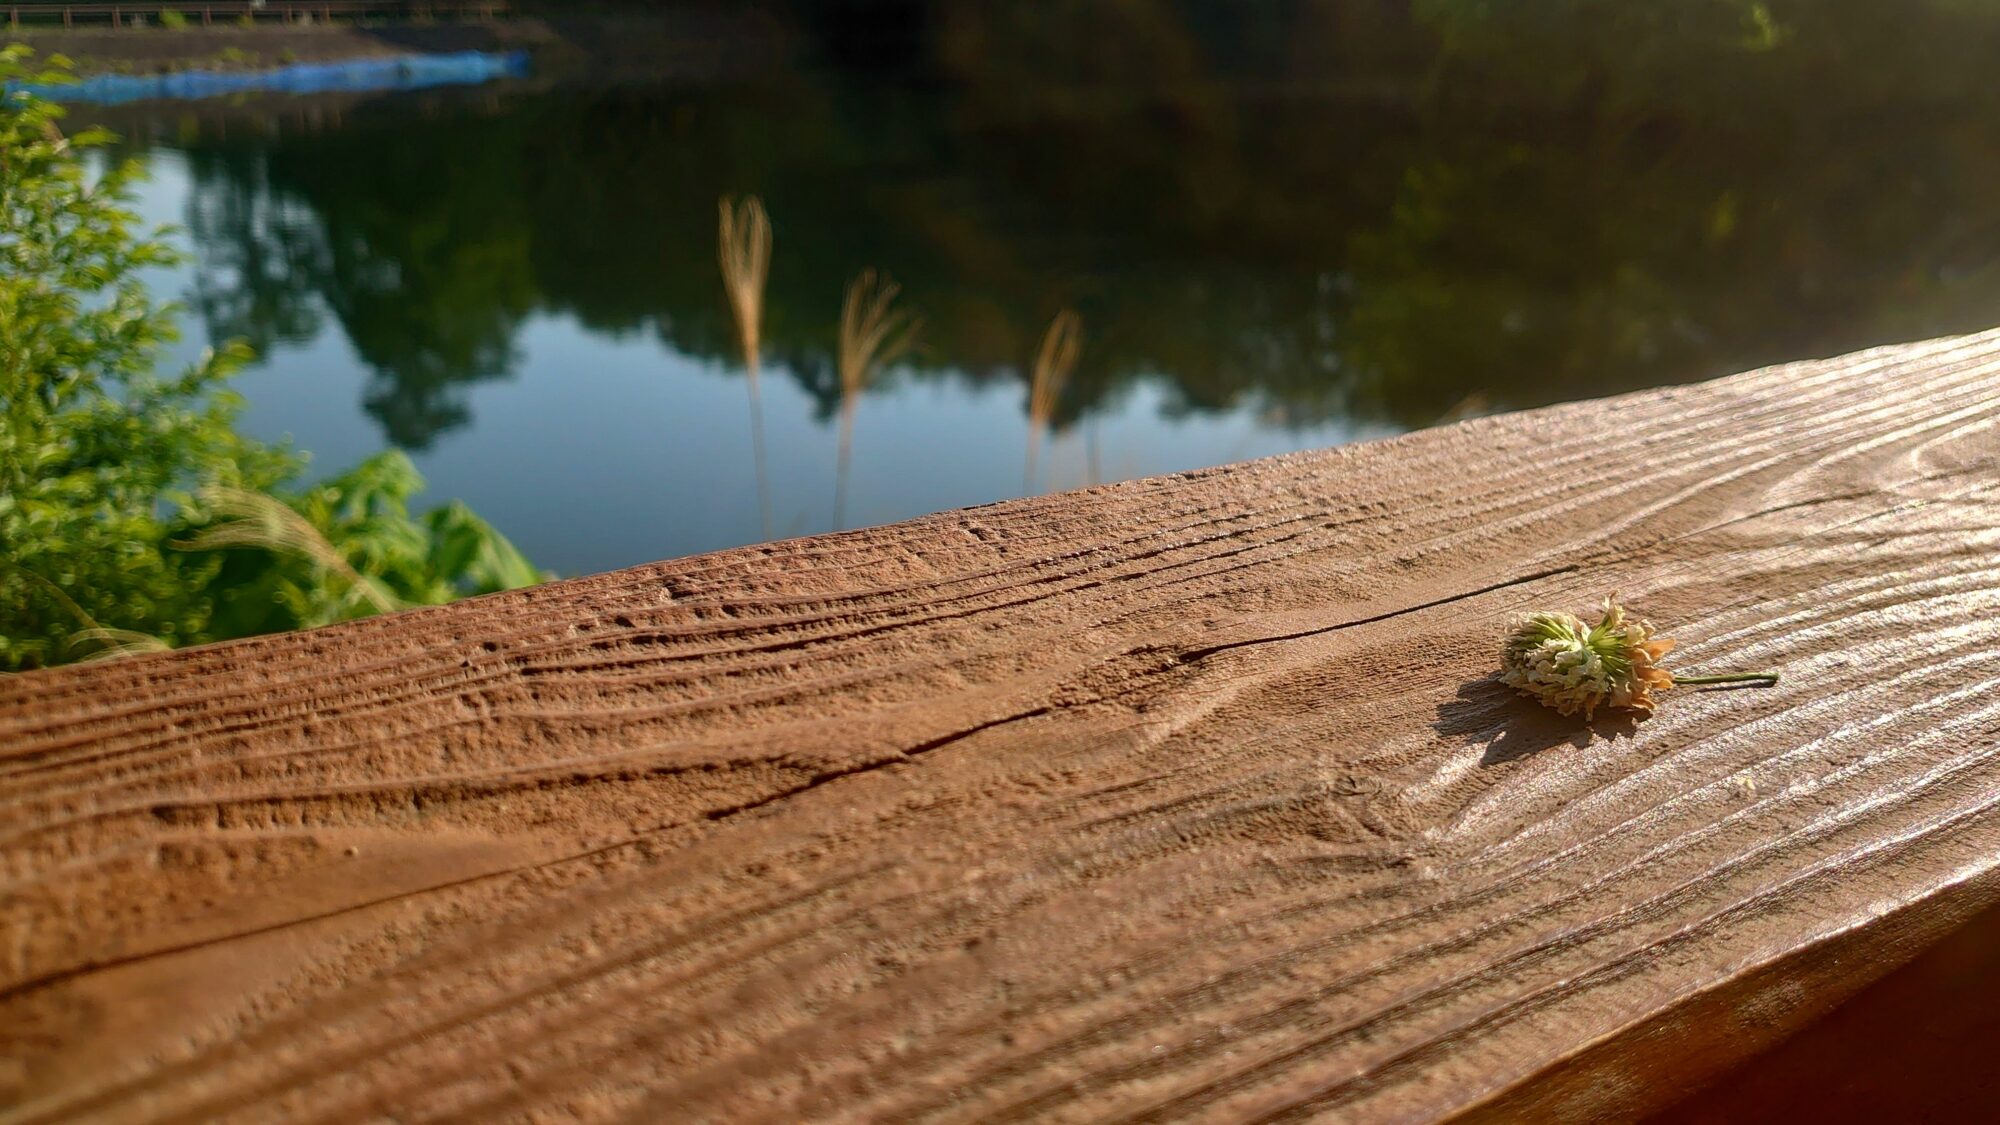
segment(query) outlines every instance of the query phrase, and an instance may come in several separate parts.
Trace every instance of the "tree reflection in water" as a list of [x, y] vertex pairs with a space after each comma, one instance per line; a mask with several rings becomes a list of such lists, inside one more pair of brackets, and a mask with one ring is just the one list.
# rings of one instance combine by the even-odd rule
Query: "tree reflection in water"
[[739, 374], [715, 266], [715, 200], [746, 191], [764, 196], [777, 230], [764, 333], [773, 376], [794, 379], [828, 420], [842, 401], [833, 356], [842, 283], [864, 264], [891, 272], [925, 322], [924, 350], [897, 368], [896, 378], [1022, 385], [1043, 326], [1072, 306], [1090, 327], [1090, 342], [1053, 411], [1058, 428], [1102, 412], [1140, 380], [1164, 384], [1174, 413], [1252, 408], [1282, 423], [1424, 426], [1457, 409], [1526, 407], [1989, 324], [2000, 317], [2000, 87], [1987, 80], [2000, 20], [1977, 4], [1840, 0], [1794, 10], [1732, 0], [1699, 5], [1305, 1], [1244, 7], [1187, 0], [1063, 6], [937, 0], [896, 68], [830, 65], [738, 79], [426, 94], [358, 105], [324, 129], [236, 129], [183, 142], [198, 186], [189, 225], [201, 259], [197, 301], [212, 331], [266, 346], [339, 327], [372, 373], [364, 404], [390, 442], [417, 450], [468, 421], [467, 387], [514, 373], [521, 325], [533, 313], [565, 313], [598, 334], [653, 333], [677, 351]]

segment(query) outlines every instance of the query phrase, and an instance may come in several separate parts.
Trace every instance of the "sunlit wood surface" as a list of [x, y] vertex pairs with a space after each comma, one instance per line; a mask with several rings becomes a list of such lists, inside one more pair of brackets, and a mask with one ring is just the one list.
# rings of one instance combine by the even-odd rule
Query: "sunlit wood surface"
[[[1665, 1104], [1915, 955], [2000, 893], [2000, 332], [1783, 367], [1690, 387], [1462, 423], [1386, 441], [939, 515], [888, 527], [718, 553], [300, 634], [0, 679], [0, 1120], [1237, 1120], [1631, 1113]], [[1680, 669], [1779, 668], [1776, 689], [1672, 691], [1654, 719], [1561, 720], [1490, 679], [1508, 615], [1533, 606], [1585, 610], [1611, 590], [1677, 640]]]

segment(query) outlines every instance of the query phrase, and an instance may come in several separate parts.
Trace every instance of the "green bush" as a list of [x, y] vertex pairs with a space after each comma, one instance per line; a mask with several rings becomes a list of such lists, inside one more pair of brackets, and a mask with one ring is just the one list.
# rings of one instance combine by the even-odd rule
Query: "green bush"
[[[244, 438], [233, 427], [242, 403], [225, 384], [250, 355], [240, 342], [212, 349], [180, 372], [159, 374], [160, 349], [177, 338], [176, 306], [154, 302], [139, 280], [140, 270], [178, 260], [158, 231], [143, 231], [128, 202], [140, 165], [113, 159], [92, 176], [82, 155], [112, 139], [98, 130], [63, 136], [58, 106], [15, 94], [0, 101], [0, 488], [0, 671], [33, 668], [103, 652], [194, 643], [313, 624], [531, 583], [544, 578], [503, 538], [458, 503], [414, 519], [407, 504], [423, 483], [405, 456], [392, 450], [320, 485], [284, 493], [303, 468], [301, 455]], [[66, 61], [53, 55], [48, 71], [33, 73], [27, 47], [0, 48], [0, 80], [66, 81]]]
[[221, 567], [209, 576], [208, 593], [215, 612], [210, 626], [219, 636], [237, 636], [319, 625], [405, 606], [442, 604], [466, 596], [536, 584], [546, 577], [468, 507], [456, 501], [413, 519], [408, 501], [424, 488], [424, 480], [401, 450], [389, 450], [370, 458], [348, 472], [280, 500], [223, 486], [198, 493], [189, 520], [203, 525], [179, 543], [185, 548], [231, 551]]
[[188, 20], [184, 14], [175, 10], [163, 10], [159, 15], [159, 21], [162, 27], [168, 30], [185, 30], [188, 26]]

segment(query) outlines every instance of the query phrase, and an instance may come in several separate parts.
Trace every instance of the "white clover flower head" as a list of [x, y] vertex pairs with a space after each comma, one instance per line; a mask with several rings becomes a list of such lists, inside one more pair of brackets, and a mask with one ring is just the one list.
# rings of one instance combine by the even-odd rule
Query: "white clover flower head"
[[1654, 709], [1653, 690], [1673, 687], [1675, 677], [1657, 662], [1674, 646], [1671, 640], [1653, 637], [1650, 624], [1640, 618], [1627, 619], [1614, 594], [1604, 600], [1600, 622], [1592, 628], [1570, 613], [1538, 612], [1517, 619], [1502, 651], [1502, 682], [1568, 716], [1581, 710], [1589, 721], [1598, 707], [1624, 708], [1649, 713]]

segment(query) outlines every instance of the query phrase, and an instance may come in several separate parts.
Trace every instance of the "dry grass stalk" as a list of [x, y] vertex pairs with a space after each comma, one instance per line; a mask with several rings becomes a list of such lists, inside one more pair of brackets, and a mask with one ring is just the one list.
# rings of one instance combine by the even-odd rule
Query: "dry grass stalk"
[[80, 659], [84, 661], [104, 660], [143, 653], [170, 650], [171, 646], [163, 639], [140, 631], [103, 626], [59, 586], [38, 574], [24, 568], [12, 568], [48, 593], [84, 625], [84, 629], [70, 635], [64, 644], [73, 651], [79, 645], [94, 644], [101, 647]]
[[894, 308], [894, 301], [900, 290], [897, 284], [871, 269], [862, 271], [847, 287], [840, 324], [837, 363], [842, 386], [841, 423], [833, 521], [836, 529], [843, 527], [852, 443], [853, 416], [860, 397], [879, 370], [911, 350], [922, 321], [908, 311]]
[[1081, 318], [1074, 311], [1065, 309], [1055, 317], [1044, 334], [1031, 373], [1028, 404], [1029, 416], [1025, 479], [1027, 492], [1036, 491], [1036, 466], [1042, 435], [1051, 429], [1054, 413], [1063, 388], [1074, 369], [1080, 355], [1082, 340]]
[[772, 230], [763, 205], [755, 195], [734, 203], [726, 197], [719, 200], [718, 258], [726, 295], [738, 330], [738, 341], [742, 352], [750, 397], [753, 455], [764, 538], [771, 538], [771, 505], [766, 467], [760, 388], [761, 325], [772, 245]]
[[399, 609], [397, 600], [356, 569], [316, 526], [283, 502], [261, 492], [223, 486], [202, 488], [198, 498], [217, 520], [175, 545], [190, 550], [236, 549], [262, 549], [304, 558], [339, 576], [348, 585], [350, 593], [381, 613]]
[[166, 641], [153, 635], [134, 630], [97, 626], [72, 634], [69, 644], [94, 643], [102, 646], [80, 659], [86, 662], [113, 659], [152, 652], [168, 651], [171, 647]]

